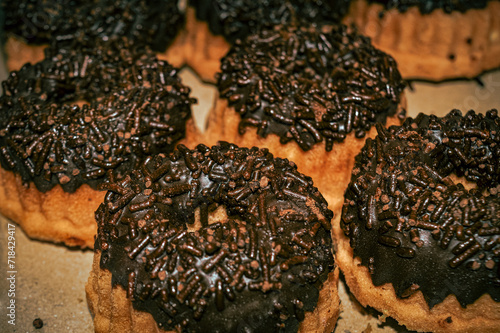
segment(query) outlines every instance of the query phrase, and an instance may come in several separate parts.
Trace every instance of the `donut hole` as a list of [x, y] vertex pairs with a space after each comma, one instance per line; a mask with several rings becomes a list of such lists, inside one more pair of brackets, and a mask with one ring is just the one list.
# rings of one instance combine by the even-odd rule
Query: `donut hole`
[[473, 189], [477, 189], [478, 187], [476, 183], [468, 180], [463, 176], [459, 176], [453, 173], [448, 176], [448, 179], [454, 184], [462, 184], [467, 191], [469, 191]]
[[81, 108], [85, 105], [86, 105], [90, 106], [90, 102], [86, 100], [83, 99], [79, 99], [71, 103], [67, 103], [69, 104], [76, 105]]
[[[219, 205], [214, 207], [212, 211], [209, 211], [208, 216], [208, 225], [211, 225], [219, 223], [227, 223], [229, 219], [225, 205]], [[194, 213], [194, 223], [187, 225], [189, 232], [195, 232], [203, 227], [201, 220], [201, 208], [197, 208]]]

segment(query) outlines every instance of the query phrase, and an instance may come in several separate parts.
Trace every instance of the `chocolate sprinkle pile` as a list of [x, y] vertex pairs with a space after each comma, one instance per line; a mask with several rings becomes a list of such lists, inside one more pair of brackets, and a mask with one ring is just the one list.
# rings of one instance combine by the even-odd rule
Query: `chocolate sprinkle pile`
[[144, 43], [156, 51], [164, 51], [176, 36], [179, 30], [183, 27], [185, 19], [177, 6], [177, 0], [162, 0], [156, 1], [134, 0], [13, 0], [3, 0], [2, 4], [5, 15], [5, 31], [12, 33], [23, 38], [29, 43], [40, 44], [49, 43], [54, 40], [62, 41], [73, 40], [82, 32], [94, 37], [124, 36], [136, 42]]
[[[405, 298], [420, 289], [431, 308], [442, 301], [450, 294], [454, 294], [463, 307], [474, 302], [484, 294], [489, 294], [496, 302], [500, 302], [500, 162], [500, 119], [496, 110], [489, 111], [484, 115], [469, 111], [464, 117], [459, 110], [454, 110], [442, 118], [420, 114], [416, 119], [407, 118], [402, 127], [392, 126], [388, 131], [379, 125], [376, 140], [368, 139], [361, 153], [357, 156], [351, 182], [346, 192], [341, 225], [345, 233], [349, 237], [354, 253], [370, 271], [375, 286], [392, 283], [398, 297]], [[476, 185], [469, 189], [465, 188], [463, 178]]]
[[417, 6], [422, 14], [428, 14], [437, 9], [442, 9], [445, 13], [450, 13], [454, 11], [459, 11], [463, 13], [470, 9], [484, 9], [490, 1], [499, 1], [497, 0], [368, 0], [368, 2], [372, 2], [383, 4], [386, 9], [396, 8], [401, 12], [406, 12], [409, 8]]
[[[307, 311], [313, 311], [318, 300], [319, 290], [334, 265], [331, 249], [330, 222], [333, 214], [309, 178], [297, 172], [295, 165], [287, 160], [275, 158], [265, 149], [241, 148], [223, 142], [211, 149], [201, 144], [192, 151], [181, 145], [168, 156], [159, 155], [149, 158], [123, 182], [110, 186], [105, 200], [96, 213], [98, 232], [95, 249], [102, 250], [100, 267], [112, 273], [113, 285], [122, 285], [135, 308], [152, 314], [161, 329], [187, 332], [295, 332]], [[227, 212], [227, 218], [209, 222], [209, 214], [222, 205]], [[195, 222], [195, 211], [199, 211], [199, 221]], [[195, 230], [194, 223], [199, 223]]]
[[222, 60], [221, 71], [217, 83], [220, 95], [240, 114], [242, 119], [239, 125], [240, 134], [244, 133], [247, 127], [256, 127], [258, 135], [265, 137], [270, 133], [278, 135], [283, 144], [294, 139], [305, 152], [315, 144], [324, 141], [326, 150], [330, 152], [335, 142], [342, 142], [350, 132], [354, 132], [357, 138], [364, 137], [375, 122], [385, 122], [386, 118], [396, 113], [404, 85], [394, 59], [371, 46], [368, 38], [349, 32], [345, 26], [331, 26], [320, 29], [310, 25], [295, 26], [287, 25], [264, 30], [236, 43]]
[[276, 25], [301, 21], [330, 24], [335, 23], [339, 23], [342, 17], [346, 14], [350, 0], [292, 0], [288, 1], [278, 0], [189, 0], [190, 5], [196, 9], [196, 15], [199, 20], [207, 22], [211, 32], [215, 34], [224, 36], [229, 42], [233, 43], [238, 39], [242, 39], [251, 34], [256, 32], [263, 26], [271, 27]]
[[152, 52], [136, 46], [123, 39], [104, 41], [97, 39], [80, 39], [67, 48], [48, 48], [44, 60], [34, 65], [27, 64], [18, 72], [12, 72], [7, 80], [2, 83], [4, 93], [0, 99], [0, 161], [3, 168], [21, 174], [24, 183], [34, 182], [38, 190], [45, 192], [59, 183], [66, 192], [74, 192], [83, 182], [96, 189], [102, 182], [120, 179], [145, 155], [171, 149], [173, 144], [185, 136], [185, 121], [191, 117], [190, 106], [194, 101], [189, 95], [190, 89], [182, 85], [175, 69], [166, 62], [158, 61]]

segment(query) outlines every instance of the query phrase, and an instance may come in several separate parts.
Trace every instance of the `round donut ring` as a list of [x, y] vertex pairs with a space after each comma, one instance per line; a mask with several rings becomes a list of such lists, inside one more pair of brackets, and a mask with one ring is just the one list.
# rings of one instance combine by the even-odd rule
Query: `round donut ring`
[[388, 131], [379, 125], [376, 140], [369, 140], [357, 158], [351, 182], [346, 192], [341, 224], [346, 237], [337, 229], [339, 266], [344, 271], [349, 288], [363, 305], [369, 305], [396, 319], [411, 330], [445, 332], [471, 331], [480, 327], [482, 332], [497, 332], [500, 328], [500, 196], [500, 119], [495, 109], [483, 115], [470, 110], [464, 117], [457, 109], [442, 118], [421, 114], [415, 119], [408, 118], [401, 127], [392, 126]]
[[0, 212], [21, 225], [31, 237], [60, 242], [71, 245], [92, 247], [96, 229], [93, 214], [105, 195], [97, 191], [102, 183], [121, 179], [147, 154], [168, 150], [186, 135], [186, 121], [188, 133], [192, 129], [190, 105], [195, 101], [189, 95], [189, 89], [182, 85], [175, 69], [166, 62], [158, 61], [151, 51], [137, 49], [125, 39], [100, 40], [82, 39], [63, 49], [47, 49], [45, 60], [34, 65], [26, 65], [18, 72], [12, 72], [3, 85], [4, 93], [0, 99], [0, 149], [1, 175]]
[[[87, 293], [97, 332], [110, 332], [110, 327], [125, 322], [132, 331], [138, 321], [152, 330], [157, 329], [196, 332], [277, 331], [332, 332], [338, 315], [337, 275], [332, 254], [332, 242], [329, 229], [332, 213], [310, 178], [298, 173], [293, 163], [273, 157], [266, 149], [242, 148], [226, 143], [210, 148], [200, 144], [192, 151], [181, 145], [168, 156], [157, 155], [148, 159], [123, 182], [110, 186], [105, 200], [96, 213], [98, 228], [94, 266], [87, 287]], [[109, 304], [111, 298], [120, 305]]]

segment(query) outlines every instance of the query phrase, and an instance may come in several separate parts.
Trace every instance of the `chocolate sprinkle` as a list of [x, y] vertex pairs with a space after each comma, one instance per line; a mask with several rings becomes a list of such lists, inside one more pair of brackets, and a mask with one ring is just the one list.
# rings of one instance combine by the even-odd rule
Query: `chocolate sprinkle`
[[382, 4], [387, 9], [397, 8], [401, 12], [406, 12], [410, 8], [416, 6], [422, 14], [428, 14], [437, 9], [442, 9], [445, 13], [450, 13], [454, 11], [459, 11], [463, 13], [470, 9], [484, 9], [490, 1], [499, 1], [497, 0], [366, 0], [369, 2]]
[[189, 0], [189, 4], [195, 8], [197, 19], [203, 21], [207, 22], [210, 30], [213, 34], [224, 36], [230, 43], [234, 43], [238, 39], [242, 39], [256, 32], [263, 27], [271, 27], [276, 25], [302, 21], [328, 24], [339, 23], [342, 17], [346, 14], [350, 0], [291, 0], [287, 1], [277, 0]]
[[[490, 110], [484, 115], [469, 111], [464, 117], [457, 109], [442, 118], [421, 114], [414, 119], [408, 118], [402, 126], [393, 126], [388, 130], [377, 126], [379, 134], [374, 140], [368, 139], [366, 145], [357, 157], [350, 184], [346, 192], [341, 224], [343, 230], [349, 238], [356, 257], [360, 257], [363, 265], [369, 267], [374, 285], [392, 284], [398, 297], [404, 297], [413, 285], [417, 285], [431, 308], [453, 293], [463, 307], [474, 302], [484, 294], [489, 294], [496, 302], [500, 302], [500, 281], [499, 266], [500, 244], [500, 119], [496, 110]], [[476, 188], [466, 189], [461, 181], [453, 181], [449, 176], [462, 177], [475, 184]]]
[[[334, 264], [331, 249], [330, 223], [333, 213], [327, 209], [327, 204], [310, 179], [297, 172], [295, 165], [287, 160], [275, 158], [265, 149], [241, 148], [223, 142], [211, 149], [201, 144], [192, 151], [181, 145], [167, 156], [159, 155], [150, 158], [128, 177], [110, 191], [96, 213], [98, 232], [95, 248], [101, 250], [101, 268], [111, 271], [113, 285], [122, 285], [136, 309], [151, 313], [161, 329], [187, 332], [291, 332], [296, 331], [306, 312], [315, 309], [320, 290]], [[227, 211], [227, 220], [217, 220], [208, 224], [207, 214], [222, 205]], [[195, 222], [195, 212], [199, 208], [201, 225], [197, 231], [187, 230]]]
[[[171, 149], [176, 142], [185, 136], [185, 121], [191, 117], [190, 106], [194, 101], [189, 95], [190, 89], [182, 85], [175, 69], [166, 62], [158, 61], [151, 51], [135, 45], [124, 39], [112, 39], [108, 41], [84, 38], [77, 40], [66, 48], [48, 48], [44, 60], [34, 65], [27, 64], [18, 72], [12, 72], [3, 84], [3, 94], [0, 100], [0, 161], [3, 168], [21, 174], [24, 183], [34, 182], [38, 189], [44, 193], [59, 183], [66, 192], [73, 192], [82, 184], [87, 184], [96, 189], [102, 182], [119, 180], [146, 155]], [[78, 102], [86, 103], [79, 107]]]
[[326, 151], [332, 150], [334, 142], [341, 142], [352, 132], [362, 138], [375, 122], [385, 122], [386, 118], [395, 114], [404, 85], [394, 60], [389, 56], [373, 48], [368, 39], [350, 31], [344, 26], [332, 26], [320, 28], [310, 25], [295, 26], [287, 25], [263, 30], [234, 45], [226, 56], [222, 59], [221, 70], [217, 83], [220, 94], [242, 117], [239, 127], [240, 134], [244, 133], [247, 127], [256, 127], [258, 135], [265, 137], [270, 133], [278, 135], [283, 144], [294, 139], [304, 151], [311, 149], [314, 144], [324, 141]]
[[21, 37], [29, 43], [40, 44], [49, 43], [55, 40], [66, 41], [75, 39], [81, 32], [93, 37], [101, 37], [124, 36], [132, 40], [136, 43], [144, 43], [156, 51], [164, 51], [173, 40], [184, 24], [184, 16], [179, 10], [176, 0], [147, 1], [143, 0], [41, 0], [3, 0], [2, 5], [5, 16], [4, 30]]

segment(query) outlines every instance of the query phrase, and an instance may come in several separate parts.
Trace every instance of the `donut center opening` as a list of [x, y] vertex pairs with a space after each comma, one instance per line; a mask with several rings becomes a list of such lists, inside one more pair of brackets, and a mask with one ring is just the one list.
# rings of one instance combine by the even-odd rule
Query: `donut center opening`
[[448, 177], [453, 183], [458, 184], [462, 184], [467, 191], [469, 191], [477, 188], [477, 184], [468, 180], [464, 177], [460, 177], [455, 174], [450, 174]]
[[[208, 214], [208, 225], [219, 223], [226, 223], [228, 220], [227, 212], [225, 206], [219, 205], [216, 209]], [[201, 229], [202, 227], [200, 215], [200, 208], [195, 209], [195, 220], [193, 224], [187, 226], [188, 228], [188, 232], [195, 232]]]
[[70, 103], [67, 104], [76, 105], [81, 108], [85, 105], [89, 105], [91, 104], [87, 101], [82, 99], [77, 99], [79, 100], [73, 101]]

